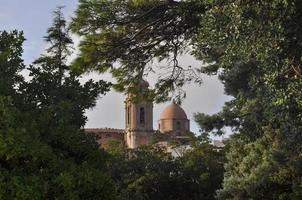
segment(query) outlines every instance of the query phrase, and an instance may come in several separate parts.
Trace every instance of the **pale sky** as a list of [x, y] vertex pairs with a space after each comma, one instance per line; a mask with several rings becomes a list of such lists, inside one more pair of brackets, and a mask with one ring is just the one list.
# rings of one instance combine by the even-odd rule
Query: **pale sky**
[[[25, 35], [26, 41], [24, 44], [24, 52], [23, 57], [26, 64], [29, 64], [39, 56], [45, 47], [45, 43], [43, 40], [43, 36], [45, 36], [47, 28], [51, 25], [52, 19], [52, 11], [58, 6], [65, 6], [64, 11], [65, 17], [70, 18], [77, 6], [77, 0], [0, 0], [0, 30], [12, 30], [14, 29], [23, 30]], [[184, 88], [187, 92], [187, 96], [184, 100], [182, 106], [191, 122], [191, 131], [198, 133], [198, 127], [193, 118], [193, 114], [197, 112], [212, 114], [220, 111], [225, 101], [229, 100], [231, 98], [225, 95], [224, 96], [223, 86], [216, 77], [203, 76], [203, 83], [201, 86], [192, 84], [187, 86]], [[105, 96], [100, 97], [97, 103], [96, 107], [86, 112], [88, 119], [86, 127], [93, 128], [100, 128], [104, 127], [117, 128], [124, 128], [124, 95], [113, 91], [111, 91]], [[154, 105], [154, 129], [157, 129], [157, 121], [161, 112], [170, 102]], [[199, 66], [200, 62], [196, 61], [192, 56], [183, 56], [180, 61], [183, 65]], [[148, 80], [152, 86], [156, 79], [150, 77]], [[97, 79], [100, 77], [95, 74], [88, 76]], [[106, 80], [111, 79], [106, 76]]]

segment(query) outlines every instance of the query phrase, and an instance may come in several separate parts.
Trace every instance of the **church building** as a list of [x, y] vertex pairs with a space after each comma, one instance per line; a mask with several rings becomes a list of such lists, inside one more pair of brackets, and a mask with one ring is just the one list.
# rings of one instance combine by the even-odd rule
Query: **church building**
[[[162, 112], [158, 121], [158, 126], [155, 130], [153, 127], [153, 102], [151, 101], [145, 100], [137, 102], [133, 100], [133, 95], [129, 94], [128, 95], [125, 101], [125, 129], [103, 128], [89, 129], [85, 129], [85, 133], [94, 135], [98, 143], [102, 146], [108, 141], [113, 139], [119, 141], [131, 149], [147, 144], [151, 142], [155, 142], [160, 145], [168, 148], [173, 140], [183, 143], [187, 141], [191, 137], [190, 126], [190, 122], [184, 110], [173, 100]], [[138, 88], [143, 91], [149, 90], [149, 83], [143, 80], [139, 83]]]

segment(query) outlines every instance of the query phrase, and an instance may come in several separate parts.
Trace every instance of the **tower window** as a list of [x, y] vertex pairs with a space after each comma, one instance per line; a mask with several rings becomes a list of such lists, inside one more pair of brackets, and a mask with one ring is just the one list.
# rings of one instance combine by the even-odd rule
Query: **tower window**
[[128, 105], [127, 110], [127, 124], [130, 124], [130, 107]]
[[181, 129], [181, 125], [180, 121], [177, 121], [176, 124], [176, 129], [179, 130]]
[[140, 119], [139, 117], [140, 121], [140, 124], [145, 124], [145, 111], [144, 107], [141, 107], [140, 110]]

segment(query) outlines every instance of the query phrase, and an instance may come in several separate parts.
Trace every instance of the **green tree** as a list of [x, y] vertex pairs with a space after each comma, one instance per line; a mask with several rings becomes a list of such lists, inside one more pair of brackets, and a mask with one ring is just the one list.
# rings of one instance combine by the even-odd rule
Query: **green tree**
[[208, 73], [216, 73], [221, 69], [220, 78], [224, 83], [226, 93], [235, 97], [233, 101], [228, 102], [220, 113], [214, 116], [197, 115], [197, 119], [204, 128], [209, 131], [215, 129], [219, 131], [225, 126], [232, 126], [235, 136], [231, 137], [231, 146], [227, 156], [228, 160], [223, 188], [219, 193], [219, 197], [223, 199], [301, 199], [301, 171], [298, 167], [302, 159], [300, 155], [301, 149], [300, 135], [301, 131], [301, 91], [298, 89], [301, 85], [300, 71], [301, 67], [300, 53], [302, 49], [300, 43], [301, 38], [300, 34], [301, 2], [297, 1], [259, 1], [247, 2], [238, 0], [230, 2], [217, 3], [201, 20], [201, 27], [196, 42], [195, 54], [199, 59], [206, 58], [213, 63], [203, 70]]
[[4, 31], [0, 31], [0, 38], [1, 36], [0, 45], [0, 51], [1, 55], [0, 60], [0, 95], [7, 96], [13, 96], [15, 101], [17, 101], [18, 91], [19, 86], [24, 82], [23, 78], [19, 73], [26, 68], [21, 57], [22, 53], [23, 53], [22, 44], [24, 41], [23, 33], [16, 31], [8, 32]]
[[[170, 69], [171, 74], [158, 82], [156, 86], [155, 95], [159, 95], [158, 100], [165, 100], [169, 93], [187, 81], [192, 80], [190, 76], [178, 72], [186, 72], [185, 68], [179, 66], [175, 55], [179, 55], [182, 50], [188, 50], [198, 59], [207, 64], [200, 67], [198, 71], [207, 74], [218, 74], [225, 87], [225, 93], [235, 98], [226, 103], [222, 111], [212, 116], [201, 114], [196, 114], [196, 119], [204, 131], [222, 134], [224, 127], [230, 126], [234, 134], [230, 140], [230, 147], [227, 154], [227, 160], [223, 189], [219, 191], [218, 197], [222, 199], [301, 199], [301, 118], [302, 99], [301, 89], [301, 26], [302, 6], [300, 0], [289, 0], [285, 1], [275, 0], [267, 1], [257, 0], [253, 1], [237, 0], [189, 0], [185, 1], [163, 0], [154, 1], [144, 0], [118, 0], [114, 1], [104, 0], [81, 0], [72, 27], [74, 31], [85, 37], [80, 47], [81, 53], [79, 57], [75, 62], [75, 66], [78, 70], [81, 63], [85, 63], [88, 68], [94, 68], [103, 71], [110, 69], [117, 79], [121, 86], [127, 86], [131, 80], [135, 80], [152, 69], [145, 66], [154, 58], [162, 59], [169, 58], [174, 62]], [[117, 60], [121, 63], [121, 67], [112, 67]]]
[[72, 43], [65, 31], [65, 21], [59, 9], [55, 13], [54, 25], [49, 29], [46, 39], [50, 44], [48, 55], [44, 55], [29, 68], [31, 78], [30, 82], [25, 82], [19, 72], [25, 67], [21, 58], [23, 37], [21, 33], [15, 31], [11, 33], [1, 32], [0, 37], [0, 64], [1, 68], [0, 77], [1, 88], [0, 95], [0, 199], [115, 199], [115, 188], [106, 167], [107, 154], [101, 150], [95, 140], [87, 135], [80, 128], [85, 124], [84, 110], [93, 106], [98, 95], [107, 91], [109, 84], [105, 82], [96, 83], [89, 81], [83, 85], [79, 83], [79, 78], [69, 72], [68, 67], [65, 63], [68, 53], [68, 45]]
[[119, 151], [117, 155], [115, 145], [112, 145], [113, 151], [109, 148], [108, 151], [113, 152], [112, 157], [110, 162], [110, 166], [112, 177], [117, 187], [119, 199], [131, 200], [141, 199], [145, 200], [152, 199], [199, 199], [213, 199], [216, 194], [216, 190], [222, 187], [223, 173], [224, 153], [222, 149], [220, 151], [211, 145], [208, 140], [199, 139], [194, 140], [191, 146], [192, 148], [184, 152], [183, 156], [177, 158], [173, 158], [167, 153], [165, 149], [158, 146], [156, 144], [139, 148], [132, 150]]
[[[203, 13], [205, 9], [205, 3], [197, 1], [188, 1], [182, 2], [171, 0], [156, 0], [152, 1], [146, 0], [137, 1], [127, 0], [80, 0], [79, 6], [71, 26], [72, 30], [84, 38], [80, 45], [80, 54], [73, 65], [76, 70], [84, 70], [95, 69], [101, 72], [110, 71], [117, 80], [116, 89], [123, 91], [126, 89], [135, 90], [132, 86], [150, 72], [160, 70], [147, 64], [151, 62], [156, 58], [160, 61], [168, 58], [170, 65], [162, 68], [164, 72], [159, 80], [153, 93], [158, 101], [166, 100], [175, 89], [179, 89], [183, 86], [185, 82], [192, 81], [200, 82], [195, 70], [189, 66], [185, 67], [179, 65], [177, 58], [178, 55], [183, 53], [198, 29], [199, 19], [199, 15]], [[185, 95], [182, 93], [178, 93], [179, 97]], [[118, 61], [119, 66], [115, 65]]]
[[222, 188], [222, 184], [224, 171], [225, 155], [225, 151], [224, 147], [216, 147], [212, 145], [210, 140], [207, 134], [202, 134], [202, 135], [192, 140], [190, 144], [190, 149], [186, 150], [182, 156], [177, 158], [179, 161], [182, 168], [182, 175], [184, 180], [189, 181], [184, 183], [184, 185], [188, 184], [190, 186], [185, 187], [183, 192], [188, 193], [185, 195], [192, 197], [189, 199], [204, 199], [208, 200], [215, 199], [216, 193], [217, 190]]
[[47, 113], [51, 114], [51, 122], [58, 124], [55, 126], [50, 125], [50, 127], [55, 127], [60, 124], [65, 127], [72, 124], [77, 129], [84, 126], [86, 119], [84, 115], [85, 110], [94, 106], [96, 99], [100, 93], [103, 94], [109, 90], [110, 84], [104, 81], [95, 82], [90, 80], [81, 85], [80, 80], [81, 77], [72, 72], [66, 62], [67, 57], [70, 55], [72, 42], [66, 27], [66, 22], [62, 14], [60, 8], [54, 12], [54, 21], [52, 26], [48, 30], [48, 34], [45, 39], [50, 45], [46, 52], [46, 54], [37, 59], [29, 68], [31, 80], [25, 87], [28, 97], [26, 100], [28, 103], [40, 108], [41, 113]]

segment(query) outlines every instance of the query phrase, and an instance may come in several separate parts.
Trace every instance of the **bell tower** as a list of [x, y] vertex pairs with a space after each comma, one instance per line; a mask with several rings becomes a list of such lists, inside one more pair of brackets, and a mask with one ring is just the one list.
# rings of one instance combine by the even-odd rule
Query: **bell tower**
[[[125, 119], [126, 143], [128, 147], [133, 149], [142, 145], [148, 144], [153, 133], [153, 102], [146, 100], [134, 100], [134, 95], [129, 93], [125, 101]], [[138, 85], [139, 91], [143, 94], [147, 91], [149, 86], [148, 82], [141, 80]]]

